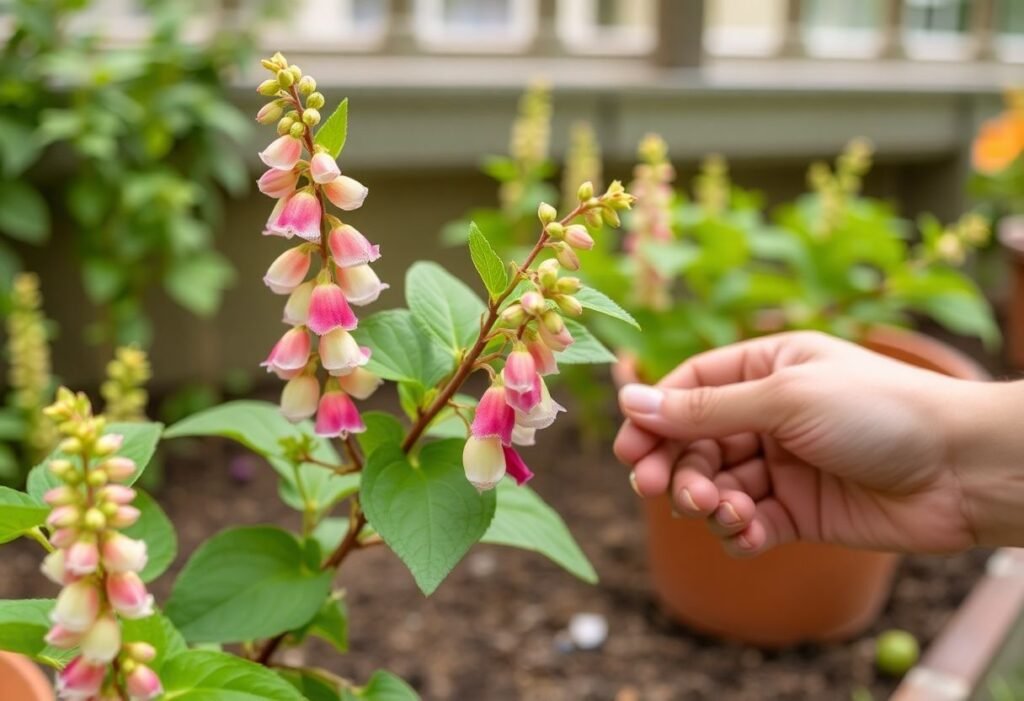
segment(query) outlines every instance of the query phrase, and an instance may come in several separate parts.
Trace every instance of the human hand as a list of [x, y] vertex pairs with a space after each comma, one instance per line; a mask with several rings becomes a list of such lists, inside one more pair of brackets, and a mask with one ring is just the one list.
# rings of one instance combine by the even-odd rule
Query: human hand
[[929, 552], [952, 552], [978, 543], [980, 528], [993, 540], [1014, 536], [989, 529], [1008, 518], [976, 518], [975, 503], [992, 482], [990, 472], [975, 469], [968, 456], [994, 466], [1005, 450], [976, 454], [981, 431], [976, 430], [995, 398], [983, 393], [1001, 385], [958, 380], [912, 367], [823, 334], [800, 332], [766, 337], [704, 353], [685, 362], [654, 387], [626, 385], [619, 396], [627, 420], [616, 439], [615, 452], [633, 471], [630, 477], [638, 494], [650, 498], [669, 491], [675, 510], [682, 516], [703, 517], [733, 555], [751, 555], [796, 539], [878, 549]]

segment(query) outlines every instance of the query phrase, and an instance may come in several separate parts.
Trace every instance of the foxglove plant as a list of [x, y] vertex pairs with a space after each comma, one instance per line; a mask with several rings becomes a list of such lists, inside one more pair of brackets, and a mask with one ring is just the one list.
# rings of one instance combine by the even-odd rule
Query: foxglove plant
[[[407, 684], [383, 671], [364, 685], [277, 652], [316, 636], [343, 652], [348, 649], [345, 592], [334, 588], [335, 572], [360, 550], [385, 543], [407, 565], [421, 590], [429, 595], [477, 541], [525, 548], [546, 556], [588, 582], [597, 576], [558, 516], [525, 484], [533, 475], [521, 452], [564, 411], [546, 384], [561, 366], [615, 359], [576, 318], [587, 312], [633, 321], [621, 308], [574, 276], [598, 226], [615, 225], [634, 200], [617, 181], [600, 194], [586, 181], [566, 213], [542, 203], [536, 212], [536, 238], [517, 264], [501, 259], [475, 224], [469, 228], [469, 253], [487, 291], [485, 299], [435, 263], [416, 262], [405, 277], [406, 307], [362, 314], [388, 288], [372, 268], [382, 251], [346, 219], [363, 204], [368, 190], [337, 166], [347, 136], [347, 101], [321, 121], [326, 101], [311, 78], [278, 54], [262, 62], [272, 76], [258, 88], [269, 101], [257, 113], [257, 122], [277, 125], [277, 137], [259, 154], [269, 170], [259, 177], [259, 189], [276, 200], [263, 232], [286, 242], [263, 276], [270, 293], [282, 296], [285, 330], [262, 365], [284, 383], [278, 404], [239, 400], [199, 412], [168, 428], [143, 421], [113, 424], [89, 415], [87, 400], [64, 391], [54, 412], [68, 438], [50, 460], [29, 472], [27, 492], [0, 488], [0, 543], [23, 535], [55, 549], [44, 569], [66, 588], [55, 601], [0, 601], [0, 649], [15, 650], [58, 668], [64, 698], [94, 701], [144, 699], [164, 688], [166, 697], [285, 701], [419, 698]], [[143, 585], [165, 572], [175, 556], [175, 530], [154, 500], [131, 484], [150, 462], [159, 440], [212, 435], [234, 439], [264, 458], [279, 476], [281, 498], [303, 516], [298, 534], [271, 525], [230, 528], [212, 536], [190, 555], [159, 611]], [[386, 381], [393, 382], [404, 417], [359, 408]], [[122, 356], [115, 393], [141, 398], [126, 386], [141, 375], [138, 361]], [[465, 384], [475, 374], [488, 381], [478, 399], [465, 393]], [[239, 644], [240, 656], [222, 650], [227, 644]], [[45, 643], [51, 613], [57, 624]]]

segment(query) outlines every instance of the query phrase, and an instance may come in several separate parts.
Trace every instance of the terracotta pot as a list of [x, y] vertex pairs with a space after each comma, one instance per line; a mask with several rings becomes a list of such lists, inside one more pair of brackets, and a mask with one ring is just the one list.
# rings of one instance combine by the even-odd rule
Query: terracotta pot
[[6, 652], [0, 652], [0, 698], [4, 701], [53, 701], [54, 695], [51, 685], [45, 676], [37, 666], [26, 657]]
[[1017, 368], [1024, 368], [1024, 215], [1016, 215], [1001, 219], [998, 228], [998, 239], [1010, 257], [1011, 275], [1009, 297], [1006, 310], [1007, 339], [1007, 356], [1012, 365]]
[[[787, 544], [753, 559], [734, 559], [726, 554], [702, 521], [672, 517], [667, 497], [645, 501], [651, 575], [656, 596], [665, 609], [682, 623], [704, 632], [772, 649], [809, 641], [832, 641], [852, 637], [871, 624], [887, 601], [899, 555], [811, 543]], [[872, 331], [864, 345], [878, 352], [916, 366], [966, 379], [987, 379], [984, 369], [951, 347], [919, 334], [887, 328]], [[618, 381], [633, 375], [628, 358], [616, 369]]]

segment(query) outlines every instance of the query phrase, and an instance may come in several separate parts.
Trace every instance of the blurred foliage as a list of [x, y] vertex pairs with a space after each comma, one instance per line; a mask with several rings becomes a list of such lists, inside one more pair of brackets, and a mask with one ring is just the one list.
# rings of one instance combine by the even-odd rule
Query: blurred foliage
[[976, 197], [989, 216], [998, 216], [1024, 213], [1024, 136], [1024, 91], [1017, 89], [1006, 90], [1004, 98], [1006, 109], [998, 115], [982, 123], [972, 145], [972, 161], [973, 173], [968, 184], [969, 192]]
[[[59, 196], [73, 226], [85, 293], [100, 310], [100, 318], [87, 332], [91, 342], [148, 344], [153, 330], [143, 311], [143, 297], [150, 288], [160, 286], [179, 304], [197, 315], [212, 315], [234, 274], [231, 264], [213, 249], [213, 234], [222, 217], [221, 188], [234, 196], [246, 191], [249, 177], [238, 144], [250, 130], [249, 121], [227, 101], [226, 72], [248, 58], [259, 18], [279, 11], [277, 0], [246, 2], [248, 21], [217, 24], [220, 3], [141, 1], [139, 18], [149, 27], [124, 49], [110, 40], [100, 14], [89, 15], [90, 0], [13, 0], [9, 5], [13, 31], [0, 53], [0, 231], [14, 241], [42, 246], [51, 234], [50, 209], [40, 190]], [[11, 246], [0, 240], [0, 288], [6, 289], [18, 264]], [[206, 42], [186, 41], [184, 37], [199, 25], [214, 29]], [[57, 172], [57, 182], [41, 182], [40, 160], [47, 162], [46, 175]]]

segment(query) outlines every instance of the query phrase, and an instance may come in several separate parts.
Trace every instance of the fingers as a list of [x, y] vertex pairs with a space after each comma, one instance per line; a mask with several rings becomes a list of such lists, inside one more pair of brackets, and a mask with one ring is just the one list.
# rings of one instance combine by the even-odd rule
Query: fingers
[[627, 465], [633, 465], [650, 452], [662, 442], [663, 438], [641, 428], [627, 419], [619, 431], [613, 446], [613, 450], [619, 461]]
[[718, 489], [712, 479], [722, 466], [722, 450], [715, 441], [701, 440], [693, 443], [679, 458], [674, 467], [671, 496], [674, 509], [681, 515], [693, 517], [707, 517], [719, 506], [721, 497]]
[[668, 489], [672, 476], [672, 472], [678, 458], [683, 449], [683, 445], [676, 441], [665, 441], [658, 445], [655, 449], [635, 463], [631, 478], [636, 492], [643, 497], [652, 497], [663, 493]]
[[695, 355], [680, 365], [658, 382], [658, 386], [664, 388], [690, 389], [703, 386], [720, 386], [758, 379], [768, 376], [773, 372], [776, 358], [788, 335], [783, 334], [750, 340], [726, 346]]
[[[783, 421], [790, 408], [785, 395], [773, 391], [770, 379], [765, 379], [716, 387], [704, 386], [692, 389], [667, 389], [636, 384], [628, 385], [621, 390], [619, 397], [622, 410], [632, 424], [650, 433], [667, 438], [690, 441], [702, 438], [720, 438], [747, 432], [770, 433]], [[623, 453], [630, 453], [644, 441], [631, 432], [629, 446], [623, 445]]]
[[723, 546], [728, 553], [737, 557], [748, 557], [764, 553], [774, 547], [798, 540], [798, 532], [793, 521], [785, 507], [774, 496], [757, 502], [754, 517], [745, 529], [723, 538]]

